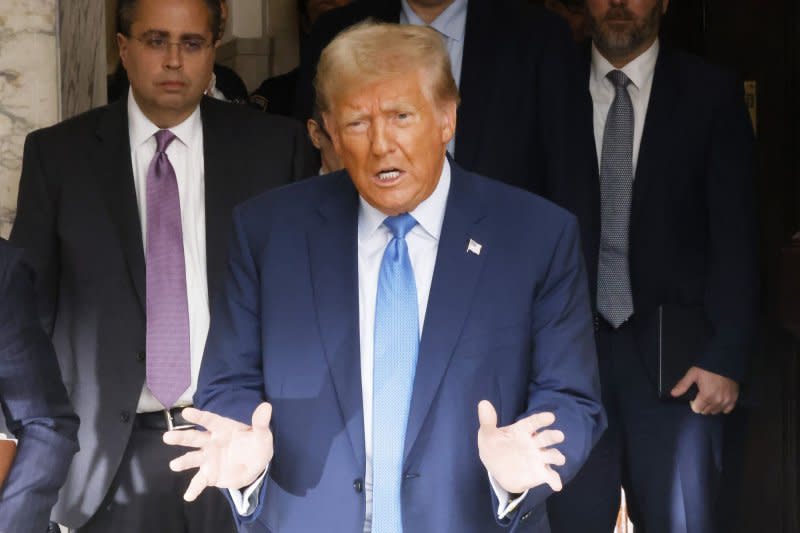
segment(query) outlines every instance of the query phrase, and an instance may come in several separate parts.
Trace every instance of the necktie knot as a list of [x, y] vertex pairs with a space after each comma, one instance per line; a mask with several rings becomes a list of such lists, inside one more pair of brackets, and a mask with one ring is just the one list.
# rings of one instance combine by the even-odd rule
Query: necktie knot
[[616, 88], [626, 88], [631, 82], [630, 78], [621, 70], [612, 70], [607, 74], [607, 78], [613, 83]]
[[156, 153], [164, 153], [168, 147], [176, 137], [171, 131], [167, 130], [160, 130], [155, 133], [155, 137], [157, 145]]
[[400, 215], [387, 217], [384, 221], [384, 225], [389, 229], [395, 238], [402, 239], [417, 225], [417, 221], [408, 212]]

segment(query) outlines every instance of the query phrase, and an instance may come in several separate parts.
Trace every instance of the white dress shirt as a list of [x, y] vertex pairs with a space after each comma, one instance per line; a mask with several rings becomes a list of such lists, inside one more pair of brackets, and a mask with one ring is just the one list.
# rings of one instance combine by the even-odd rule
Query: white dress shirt
[[[643, 53], [620, 69], [631, 81], [627, 88], [630, 96], [634, 114], [634, 131], [632, 160], [634, 177], [636, 173], [639, 152], [652, 86], [656, 62], [659, 51], [659, 41], [658, 39]], [[589, 87], [593, 103], [593, 122], [598, 164], [598, 169], [601, 161], [604, 131], [608, 113], [615, 96], [615, 88], [612, 82], [606, 77], [609, 72], [616, 69], [599, 51], [593, 44], [592, 49], [591, 72], [589, 83]]]
[[[373, 485], [372, 453], [374, 330], [375, 308], [380, 267], [384, 252], [392, 237], [391, 231], [382, 223], [387, 216], [360, 197], [357, 227], [360, 356], [366, 463], [364, 482], [366, 507], [364, 533], [371, 533]], [[418, 223], [405, 237], [416, 283], [418, 303], [419, 333], [421, 337], [424, 322], [451, 180], [450, 163], [445, 159], [438, 183], [431, 195], [421, 203], [410, 213]], [[251, 515], [257, 506], [258, 491], [267, 471], [246, 490], [230, 490], [235, 507], [242, 516]], [[499, 487], [489, 475], [489, 480], [499, 500], [498, 516], [502, 518], [515, 509], [528, 492], [510, 502], [508, 492]]]
[[[177, 137], [168, 147], [166, 153], [176, 173], [181, 213], [181, 221], [186, 273], [186, 280], [189, 317], [191, 372], [191, 385], [176, 402], [176, 406], [190, 405], [196, 389], [201, 360], [209, 327], [209, 310], [206, 259], [206, 243], [203, 134], [199, 107], [183, 122], [169, 130]], [[143, 246], [146, 251], [147, 233], [147, 199], [146, 188], [147, 172], [157, 146], [154, 134], [160, 129], [142, 113], [130, 90], [128, 98], [129, 137], [135, 189], [143, 239]], [[170, 406], [162, 406], [144, 384], [136, 412], [154, 412]]]

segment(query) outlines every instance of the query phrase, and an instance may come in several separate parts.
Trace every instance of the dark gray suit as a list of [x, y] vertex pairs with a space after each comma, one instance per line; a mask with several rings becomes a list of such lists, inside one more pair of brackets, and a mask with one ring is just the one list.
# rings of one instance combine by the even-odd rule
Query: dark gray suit
[[[54, 512], [54, 519], [75, 529], [84, 526], [99, 510], [113, 483], [129, 443], [140, 393], [145, 379], [145, 264], [130, 153], [126, 99], [84, 114], [53, 127], [33, 132], [26, 141], [17, 217], [11, 240], [26, 249], [26, 257], [38, 274], [37, 287], [44, 324], [51, 332], [69, 395], [83, 422], [80, 432], [81, 451], [75, 459]], [[314, 173], [303, 128], [292, 121], [205, 98], [201, 104], [204, 143], [207, 270], [210, 297], [215, 293], [225, 266], [231, 212], [234, 205], [259, 192]]]
[[42, 329], [37, 316], [31, 273], [21, 263], [21, 253], [0, 238], [0, 401], [9, 429], [19, 441], [18, 451], [8, 478], [0, 491], [0, 533], [43, 533], [46, 529], [49, 515], [72, 458], [78, 448], [77, 439], [78, 420], [69, 404], [50, 341]]

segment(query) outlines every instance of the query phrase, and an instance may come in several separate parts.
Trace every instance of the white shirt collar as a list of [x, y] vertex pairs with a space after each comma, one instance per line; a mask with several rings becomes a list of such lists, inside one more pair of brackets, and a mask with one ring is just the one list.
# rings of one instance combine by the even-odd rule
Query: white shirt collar
[[[420, 227], [433, 238], [438, 241], [440, 237], [451, 180], [451, 170], [449, 161], [445, 158], [441, 174], [436, 187], [430, 196], [424, 200], [410, 213], [415, 219]], [[359, 241], [362, 242], [370, 238], [380, 228], [387, 216], [367, 202], [363, 197], [359, 197], [358, 231]]]
[[[135, 99], [132, 91], [129, 90], [127, 106], [129, 125], [129, 132], [131, 148], [134, 149], [149, 141], [160, 128], [145, 116]], [[201, 142], [202, 127], [200, 113], [200, 106], [198, 105], [190, 116], [181, 123], [169, 129], [181, 143], [189, 147], [202, 149]]]
[[[649, 78], [653, 76], [660, 46], [658, 37], [651, 46], [644, 52], [620, 69], [631, 81], [634, 86], [640, 89], [645, 85]], [[596, 83], [612, 83], [606, 77], [609, 72], [616, 69], [600, 52], [592, 42], [592, 57], [591, 74]]]

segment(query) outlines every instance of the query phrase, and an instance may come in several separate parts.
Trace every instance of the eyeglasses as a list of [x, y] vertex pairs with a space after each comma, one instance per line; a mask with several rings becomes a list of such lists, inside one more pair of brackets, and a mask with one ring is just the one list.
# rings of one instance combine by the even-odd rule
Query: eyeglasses
[[156, 54], [166, 54], [171, 46], [175, 45], [183, 54], [190, 55], [198, 55], [212, 46], [214, 43], [202, 38], [189, 38], [174, 42], [170, 41], [164, 37], [156, 35], [150, 36], [146, 36], [140, 37], [133, 37], [138, 41], [149, 51]]

